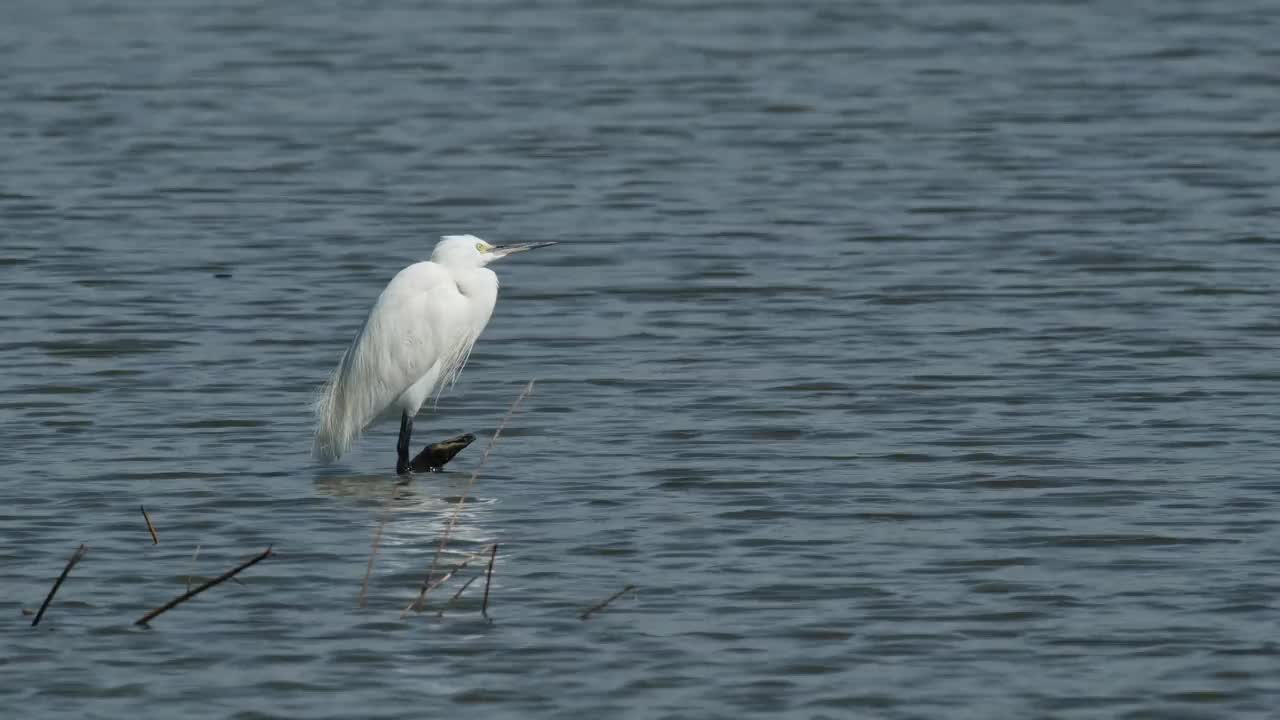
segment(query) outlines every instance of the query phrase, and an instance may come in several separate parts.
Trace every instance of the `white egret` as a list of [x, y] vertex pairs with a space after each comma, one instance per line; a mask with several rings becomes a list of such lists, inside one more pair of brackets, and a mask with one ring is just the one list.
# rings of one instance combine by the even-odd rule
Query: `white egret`
[[322, 459], [332, 461], [346, 452], [365, 428], [379, 420], [399, 415], [401, 424], [397, 450], [397, 474], [410, 473], [409, 449], [414, 418], [432, 392], [454, 382], [466, 363], [473, 346], [489, 320], [495, 305], [499, 284], [495, 272], [485, 267], [488, 263], [515, 253], [556, 243], [540, 242], [495, 246], [473, 235], [444, 236], [433, 250], [430, 260], [413, 264], [400, 271], [380, 294], [365, 322], [323, 389], [315, 407], [317, 422], [313, 452]]

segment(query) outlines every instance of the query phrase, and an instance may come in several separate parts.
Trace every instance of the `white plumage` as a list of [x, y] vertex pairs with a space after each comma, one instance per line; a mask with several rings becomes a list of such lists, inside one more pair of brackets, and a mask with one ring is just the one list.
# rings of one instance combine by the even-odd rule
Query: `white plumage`
[[[335, 460], [344, 454], [370, 424], [387, 417], [405, 417], [410, 423], [430, 395], [457, 379], [474, 345], [489, 320], [497, 300], [498, 277], [484, 265], [497, 258], [550, 243], [530, 243], [497, 248], [472, 235], [442, 237], [428, 261], [415, 263], [398, 272], [378, 297], [365, 322], [323, 389], [315, 407], [317, 423], [313, 452], [323, 460]], [[408, 439], [402, 426], [402, 443], [407, 447]]]

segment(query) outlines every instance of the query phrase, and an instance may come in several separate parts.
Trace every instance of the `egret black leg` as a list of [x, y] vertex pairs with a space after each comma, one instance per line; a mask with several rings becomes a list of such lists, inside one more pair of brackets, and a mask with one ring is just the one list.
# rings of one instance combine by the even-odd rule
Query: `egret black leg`
[[411, 437], [413, 426], [413, 419], [406, 413], [402, 413], [402, 417], [398, 442], [397, 445], [397, 465], [396, 470], [397, 474], [402, 475], [411, 473], [411, 465], [409, 459], [409, 454]]

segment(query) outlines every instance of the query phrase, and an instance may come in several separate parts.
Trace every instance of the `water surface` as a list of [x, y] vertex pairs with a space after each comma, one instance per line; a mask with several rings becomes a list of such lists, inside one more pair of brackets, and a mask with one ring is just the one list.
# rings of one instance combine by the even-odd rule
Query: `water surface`
[[[3, 461], [0, 709], [28, 717], [729, 717], [1267, 717], [1280, 699], [1275, 616], [1280, 577], [1277, 269], [1280, 13], [1274, 3], [752, 2], [330, 2], [301, 11], [285, 4], [57, 0], [11, 9], [0, 32], [0, 457]], [[417, 478], [390, 504], [396, 427], [378, 426], [336, 467], [311, 461], [309, 403], [386, 280], [448, 232], [502, 241], [561, 240], [504, 264], [501, 302], [458, 385], [417, 421], [419, 443], [471, 431], [483, 437], [443, 474]], [[476, 583], [451, 610], [400, 619], [462, 494], [468, 495], [450, 544], [458, 554], [501, 543], [486, 624]], [[188, 576], [211, 577], [271, 544], [278, 555], [139, 630], [131, 621], [185, 589]], [[26, 618], [79, 542], [91, 546], [37, 629]], [[489, 435], [527, 381], [538, 381], [468, 491]], [[387, 517], [365, 610], [355, 606], [375, 528]], [[577, 613], [630, 583], [639, 587], [584, 623]], [[146, 504], [160, 535], [152, 547], [137, 506]]]

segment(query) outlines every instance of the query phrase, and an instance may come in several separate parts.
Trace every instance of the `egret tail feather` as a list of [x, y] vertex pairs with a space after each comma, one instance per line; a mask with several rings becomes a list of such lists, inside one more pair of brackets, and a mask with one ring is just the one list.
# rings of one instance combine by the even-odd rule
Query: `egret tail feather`
[[338, 378], [334, 378], [324, 385], [313, 409], [317, 422], [312, 451], [314, 457], [326, 462], [336, 461], [349, 449], [355, 438], [344, 421], [342, 408], [336, 386]]
[[334, 373], [321, 389], [321, 393], [314, 405], [316, 429], [313, 445], [313, 455], [322, 461], [333, 462], [343, 456], [359, 438], [369, 419], [357, 410], [359, 405], [350, 396], [350, 351], [348, 351]]

